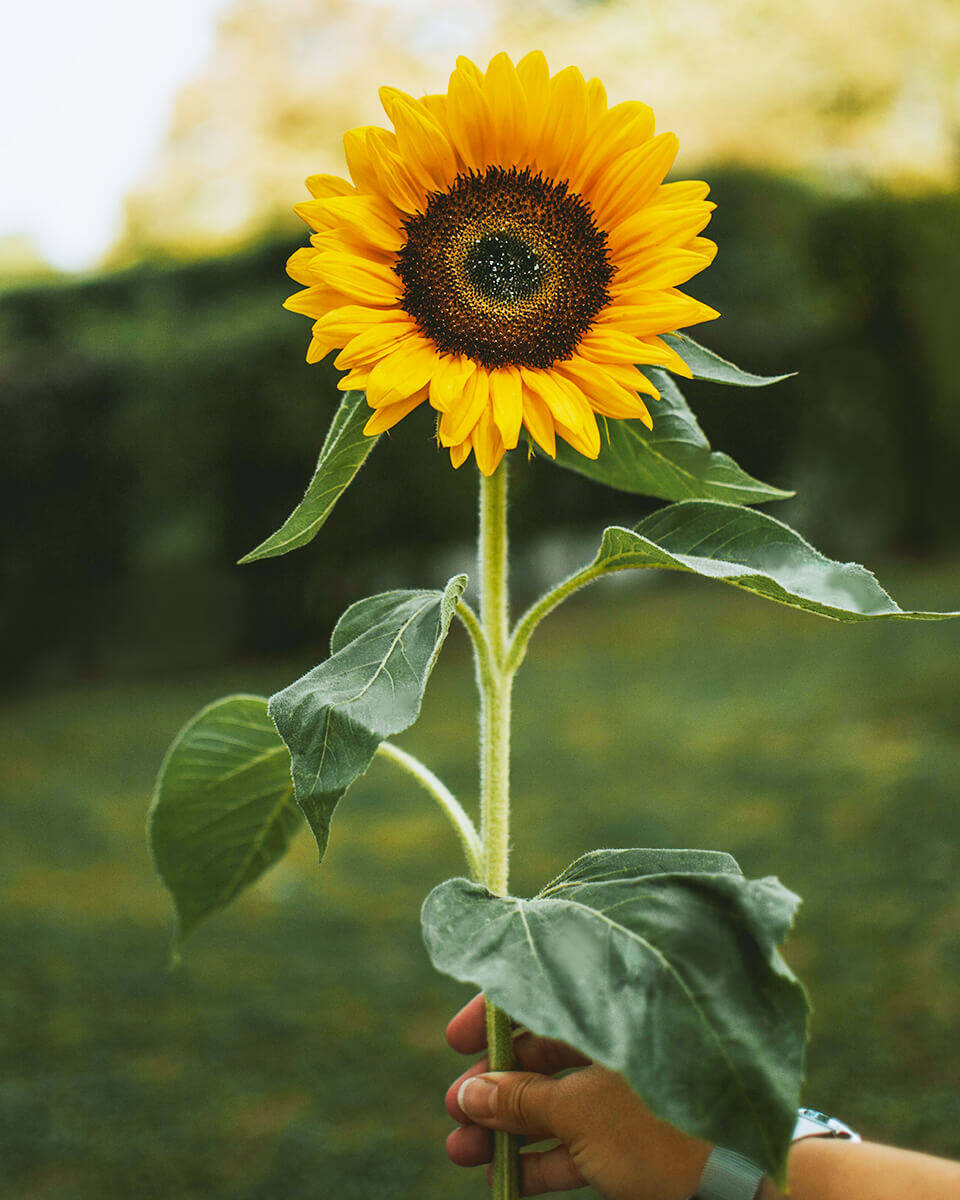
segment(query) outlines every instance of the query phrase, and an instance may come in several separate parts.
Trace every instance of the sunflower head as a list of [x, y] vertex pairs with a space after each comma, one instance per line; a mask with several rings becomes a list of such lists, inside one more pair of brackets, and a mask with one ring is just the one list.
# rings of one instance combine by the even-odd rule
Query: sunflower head
[[638, 101], [609, 106], [600, 80], [586, 81], [574, 66], [551, 76], [543, 55], [533, 51], [515, 64], [499, 53], [483, 73], [468, 59], [459, 59], [445, 94], [415, 98], [391, 88], [381, 88], [381, 100], [393, 128], [362, 127], [344, 135], [345, 156], [351, 181], [322, 174], [306, 180], [312, 198], [295, 209], [314, 231], [310, 245], [293, 253], [287, 272], [305, 287], [286, 302], [288, 308], [315, 318], [307, 360], [314, 363], [336, 348], [342, 389], [364, 389], [372, 412], [364, 432], [378, 435], [424, 402], [438, 411], [438, 439], [459, 467], [473, 451], [480, 470], [489, 475], [525, 429], [530, 439], [554, 457], [558, 435], [588, 458], [600, 454], [599, 415], [652, 422], [644, 398], [660, 395], [640, 366], [658, 366], [689, 376], [685, 363], [660, 335], [719, 315], [678, 288], [712, 261], [717, 247], [701, 235], [713, 208], [704, 182], [663, 182], [678, 149], [673, 134], [655, 135], [652, 111]]

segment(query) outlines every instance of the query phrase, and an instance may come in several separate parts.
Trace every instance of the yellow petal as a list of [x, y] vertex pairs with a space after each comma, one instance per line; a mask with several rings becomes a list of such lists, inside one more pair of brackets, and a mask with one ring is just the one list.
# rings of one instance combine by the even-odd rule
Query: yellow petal
[[660, 399], [660, 392], [647, 376], [632, 365], [626, 364], [605, 364], [604, 369], [610, 379], [626, 389], [636, 392], [642, 392], [651, 396], [655, 401]]
[[479, 87], [483, 81], [483, 74], [475, 63], [465, 56], [461, 55], [456, 58], [456, 68], [462, 75], [471, 80]]
[[671, 358], [670, 350], [655, 347], [632, 334], [611, 326], [600, 326], [590, 330], [582, 339], [577, 349], [577, 354], [595, 363], [626, 363], [633, 364], [641, 362], [651, 365], [667, 365]]
[[313, 364], [322, 360], [328, 354], [337, 347], [337, 343], [329, 338], [322, 336], [313, 335], [306, 356], [306, 363]]
[[454, 468], [458, 469], [469, 456], [472, 449], [472, 440], [469, 438], [464, 441], [456, 445], [452, 445], [449, 449], [451, 461]]
[[588, 104], [587, 100], [586, 83], [580, 71], [572, 66], [556, 74], [550, 81], [548, 106], [544, 121], [537, 161], [546, 175], [556, 176], [571, 151], [571, 147], [577, 148], [581, 145], [586, 128]]
[[615, 303], [610, 304], [595, 318], [598, 325], [613, 321], [616, 327], [640, 337], [669, 332], [685, 326], [718, 317], [719, 313], [711, 307], [689, 297], [639, 289], [618, 296]]
[[294, 252], [287, 261], [286, 266], [287, 274], [297, 282], [306, 285], [313, 285], [318, 283], [319, 279], [314, 268], [314, 263], [317, 257], [317, 251], [311, 247], [302, 247]]
[[[517, 161], [526, 142], [526, 97], [512, 62], [506, 52], [501, 52], [490, 61], [481, 90], [490, 109], [494, 139], [494, 151], [499, 162], [504, 165], [511, 165]], [[475, 453], [480, 454], [475, 445]]]
[[454, 71], [449, 80], [447, 120], [453, 143], [457, 147], [460, 157], [467, 169], [480, 170], [494, 159], [493, 119], [486, 101], [477, 82], [471, 77], [459, 71]]
[[329, 229], [322, 232], [312, 234], [310, 240], [312, 246], [323, 252], [333, 251], [345, 255], [358, 257], [390, 267], [394, 267], [398, 261], [396, 252], [372, 245], [345, 229]]
[[520, 160], [521, 164], [532, 161], [536, 156], [550, 99], [550, 83], [549, 68], [545, 57], [541, 51], [531, 51], [518, 61], [516, 68], [516, 73], [524, 92], [526, 102], [528, 143], [526, 151]]
[[428, 186], [425, 180], [419, 178], [409, 163], [398, 154], [391, 145], [392, 136], [386, 131], [373, 129], [368, 136], [368, 145], [370, 158], [377, 183], [377, 191], [388, 199], [403, 213], [410, 214], [422, 212], [425, 207]]
[[641, 288], [656, 290], [679, 286], [710, 265], [711, 258], [688, 250], [666, 247], [636, 254], [620, 261], [617, 274], [610, 290], [612, 294], [632, 288]]
[[476, 364], [466, 356], [439, 355], [436, 368], [430, 382], [430, 405], [440, 412], [448, 411], [460, 398], [463, 394], [467, 381], [476, 368]]
[[597, 128], [601, 119], [607, 110], [607, 97], [605, 87], [601, 80], [597, 77], [593, 77], [587, 81], [586, 88], [587, 112], [587, 126], [591, 131]]
[[426, 94], [419, 99], [434, 120], [443, 130], [448, 131], [447, 122], [447, 114], [448, 100], [446, 94]]
[[310, 193], [314, 198], [322, 198], [355, 194], [355, 188], [347, 181], [336, 175], [320, 173], [312, 175], [306, 179], [305, 185]]
[[604, 367], [575, 357], [557, 365], [555, 369], [582, 390], [592, 410], [604, 416], [620, 419], [631, 418], [649, 419], [649, 414], [643, 401], [632, 391], [613, 378]]
[[416, 325], [411, 321], [405, 323], [392, 321], [369, 326], [350, 340], [334, 361], [334, 365], [339, 369], [348, 369], [365, 364], [376, 362], [399, 347], [407, 337], [412, 336], [416, 331]]
[[317, 318], [323, 315], [329, 308], [330, 289], [322, 285], [309, 287], [296, 293], [284, 300], [283, 307], [293, 312]]
[[607, 228], [623, 220], [643, 207], [657, 189], [673, 163], [678, 149], [678, 141], [673, 133], [664, 133], [621, 155], [605, 169], [594, 187], [589, 190], [588, 196], [600, 225]]
[[663, 184], [655, 192], [648, 204], [673, 208], [690, 203], [704, 200], [710, 193], [709, 185], [701, 181], [678, 181], [668, 184]]
[[350, 372], [339, 380], [337, 385], [340, 390], [362, 390], [366, 388], [369, 376], [369, 372], [367, 368], [361, 368]]
[[418, 336], [408, 336], [397, 348], [378, 362], [370, 372], [366, 387], [368, 403], [373, 407], [380, 407], [406, 398], [427, 385], [436, 366], [437, 358], [436, 349], [432, 343]]
[[441, 445], [451, 446], [462, 442], [472, 431], [488, 402], [489, 394], [489, 376], [487, 370], [478, 367], [468, 379], [461, 397], [446, 411], [442, 413], [438, 429]]
[[591, 411], [589, 422], [582, 427], [570, 428], [558, 423], [556, 427], [556, 432], [575, 449], [586, 457], [595, 460], [599, 455], [601, 444], [600, 432], [595, 418]]
[[712, 262], [716, 256], [718, 247], [715, 242], [709, 239], [701, 237], [694, 237], [690, 241], [684, 248], [702, 255], [707, 258], [708, 262]]
[[373, 325], [392, 323], [408, 324], [410, 320], [409, 315], [402, 309], [392, 309], [374, 308], [356, 305], [344, 305], [328, 312], [315, 323], [313, 332], [341, 339], [336, 344], [345, 345], [352, 337]]
[[402, 218], [400, 213], [382, 197], [370, 194], [312, 200], [295, 206], [295, 211], [315, 229], [344, 229], [368, 244], [395, 251], [404, 245], [406, 237], [401, 228]]
[[362, 432], [367, 435], [376, 435], [392, 427], [406, 416], [426, 399], [426, 389], [422, 389], [411, 396], [395, 403], [378, 408], [366, 423]]
[[396, 305], [404, 289], [394, 271], [385, 265], [367, 260], [361, 257], [332, 252], [321, 252], [315, 261], [315, 272], [324, 282], [360, 304], [372, 306], [389, 307]]
[[621, 155], [642, 145], [652, 138], [654, 129], [653, 111], [648, 106], [639, 102], [623, 102], [606, 111], [600, 118], [595, 129], [585, 144], [581, 155], [571, 168], [572, 179], [577, 191], [584, 192], [593, 187], [601, 173]]
[[[516, 367], [509, 366], [490, 372], [490, 395], [493, 418], [506, 449], [513, 449], [517, 446], [523, 415], [523, 391], [520, 373]], [[475, 444], [475, 453], [479, 454]]]
[[587, 456], [594, 457], [599, 453], [600, 437], [595, 417], [588, 400], [581, 386], [558, 371], [551, 375], [557, 386], [566, 391], [576, 413], [574, 422], [556, 422], [557, 432], [561, 433], [561, 424], [570, 431], [578, 435], [584, 445], [596, 446], [596, 451]]
[[314, 200], [300, 202], [294, 206], [293, 210], [295, 214], [315, 231], [325, 230], [334, 227], [336, 221], [321, 208], [323, 200]]
[[[693, 379], [693, 374], [690, 368], [674, 348], [657, 336], [645, 340], [644, 345], [650, 346], [663, 352], [668, 356], [663, 364], [666, 368], [688, 379]], [[641, 362], [650, 360], [637, 360]]]
[[521, 374], [525, 391], [529, 391], [538, 396], [548, 409], [555, 422], [573, 426], [577, 424], [580, 414], [568, 391], [561, 386], [559, 381], [549, 370], [545, 371], [522, 367]]
[[362, 126], [346, 131], [343, 136], [344, 153], [349, 173], [359, 191], [376, 194], [380, 189], [370, 152], [369, 134], [376, 127]]
[[396, 89], [384, 87], [380, 89], [381, 103], [395, 127], [400, 157], [416, 169], [417, 175], [427, 188], [434, 187], [442, 191], [447, 190], [457, 174], [457, 160], [446, 134], [422, 102]]
[[493, 474], [503, 457], [505, 450], [504, 444], [489, 404], [482, 411], [472, 434], [472, 440], [474, 452], [478, 466], [483, 475], [488, 476]]
[[523, 398], [523, 422], [529, 434], [551, 458], [556, 458], [555, 426], [553, 418], [547, 406], [535, 391], [525, 386]]
[[674, 209], [648, 205], [608, 231], [608, 245], [615, 261], [624, 256], [659, 245], [683, 246], [709, 223], [715, 204], [703, 202]]

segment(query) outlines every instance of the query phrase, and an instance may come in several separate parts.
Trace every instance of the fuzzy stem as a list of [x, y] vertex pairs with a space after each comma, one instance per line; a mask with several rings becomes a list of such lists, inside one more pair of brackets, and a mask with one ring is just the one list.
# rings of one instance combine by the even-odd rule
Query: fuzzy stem
[[443, 782], [428, 768], [416, 758], [394, 744], [385, 741], [379, 744], [377, 754], [391, 761], [414, 777], [437, 802], [453, 826], [461, 843], [471, 873], [475, 878], [482, 866], [482, 846], [472, 820]]
[[508, 879], [509, 829], [509, 770], [511, 678], [503, 669], [508, 634], [507, 497], [506, 464], [502, 463], [491, 477], [481, 477], [479, 537], [479, 571], [481, 583], [480, 621], [490, 657], [488, 679], [480, 678], [482, 735], [481, 742], [481, 835], [484, 854], [482, 883], [498, 895], [505, 895]]
[[504, 662], [504, 669], [511, 675], [517, 671], [525, 656], [530, 637], [541, 620], [575, 591], [611, 570], [599, 568], [591, 564], [575, 573], [549, 591], [531, 606], [518, 622], [511, 637]]
[[[519, 1160], [520, 1138], [506, 1133], [493, 1132], [493, 1161], [492, 1200], [518, 1200], [520, 1193], [520, 1164]], [[516, 1069], [510, 1020], [505, 1012], [488, 1003], [486, 1013], [486, 1021], [488, 1052], [491, 1069], [502, 1070]]]
[[470, 606], [462, 600], [457, 603], [455, 612], [467, 631], [472, 644], [477, 672], [477, 684], [481, 693], [492, 682], [493, 667], [490, 649], [482, 626], [479, 619]]
[[[481, 881], [492, 893], [506, 895], [509, 864], [509, 762], [512, 673], [505, 669], [508, 632], [507, 487], [506, 465], [503, 461], [491, 477], [480, 477], [479, 571], [481, 583], [480, 621], [491, 661], [485, 677], [478, 655], [478, 680], [481, 698], [481, 837], [483, 852]], [[494, 1132], [493, 1200], [516, 1200], [519, 1196], [518, 1140], [506, 1133]], [[510, 1070], [516, 1068], [508, 1015], [488, 1002], [487, 1009], [488, 1054], [490, 1070]]]

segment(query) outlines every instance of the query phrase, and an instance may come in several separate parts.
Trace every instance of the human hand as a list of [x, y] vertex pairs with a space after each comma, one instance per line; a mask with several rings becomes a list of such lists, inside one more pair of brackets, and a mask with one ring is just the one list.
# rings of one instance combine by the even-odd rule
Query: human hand
[[[514, 1038], [519, 1071], [488, 1073], [488, 1059], [482, 1058], [453, 1083], [446, 1094], [446, 1109], [461, 1126], [449, 1135], [446, 1145], [448, 1155], [457, 1166], [476, 1166], [491, 1161], [491, 1129], [522, 1135], [528, 1144], [559, 1138], [560, 1145], [542, 1151], [521, 1153], [522, 1193], [527, 1196], [591, 1186], [609, 1200], [685, 1200], [694, 1194], [711, 1146], [654, 1117], [621, 1076], [596, 1064], [563, 1043], [524, 1032]], [[450, 1047], [464, 1054], [476, 1054], [486, 1047], [484, 997], [479, 994], [450, 1021], [446, 1033]], [[569, 1068], [581, 1068], [558, 1079], [555, 1074]]]

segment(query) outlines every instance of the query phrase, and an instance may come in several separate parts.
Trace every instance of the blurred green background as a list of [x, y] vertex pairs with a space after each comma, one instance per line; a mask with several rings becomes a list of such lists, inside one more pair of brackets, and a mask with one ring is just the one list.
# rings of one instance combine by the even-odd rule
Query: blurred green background
[[[257, 220], [218, 240], [176, 223], [190, 207], [188, 156], [234, 127], [203, 124], [226, 76], [213, 71], [178, 103], [163, 169], [131, 203], [114, 252], [96, 271], [0, 281], [0, 657], [4, 665], [0, 736], [0, 1196], [14, 1200], [211, 1200], [433, 1198], [483, 1195], [483, 1180], [447, 1164], [443, 1089], [461, 1066], [442, 1040], [444, 1022], [470, 992], [429, 970], [417, 916], [427, 889], [461, 869], [454, 839], [424, 798], [378, 762], [339, 808], [322, 872], [307, 834], [257, 888], [194, 935], [180, 969], [169, 973], [170, 906], [149, 864], [143, 833], [152, 780], [170, 738], [195, 709], [230, 690], [272, 692], [323, 658], [334, 618], [357, 597], [392, 586], [435, 585], [472, 564], [476, 478], [436, 454], [429, 420], [412, 418], [382, 443], [309, 550], [241, 569], [233, 564], [277, 525], [301, 496], [336, 400], [335, 371], [303, 363], [308, 324], [279, 308], [291, 288], [282, 262], [304, 238], [275, 212], [301, 196], [290, 163], [322, 132], [305, 111], [340, 129], [361, 89], [285, 94], [259, 138], [278, 153]], [[528, 894], [581, 852], [600, 845], [704, 846], [732, 851], [749, 874], [776, 874], [805, 900], [787, 956], [809, 987], [815, 1008], [806, 1097], [876, 1138], [960, 1157], [960, 769], [960, 629], [951, 624], [842, 627], [697, 580], [611, 580], [569, 603], [539, 631], [517, 685], [514, 889]], [[815, 39], [818, 136], [798, 120], [794, 160], [769, 148], [800, 107], [792, 75], [766, 105], [741, 68], [757, 150], [749, 156], [699, 94], [652, 71], [650, 87], [686, 117], [700, 159], [681, 170], [712, 182], [719, 258], [692, 291], [724, 314], [696, 336], [753, 371], [799, 373], [773, 390], [685, 389], [712, 442], [765, 481], [799, 490], [796, 500], [770, 507], [834, 558], [866, 560], [905, 608], [960, 608], [960, 458], [955, 341], [960, 318], [960, 211], [954, 157], [926, 176], [876, 116], [897, 98], [856, 64], [878, 71], [876, 6], [817, 3], [802, 18], [844, 48], [834, 60]], [[591, 553], [605, 521], [635, 522], [651, 506], [519, 455], [511, 465], [517, 603]], [[457, 631], [443, 652], [418, 725], [401, 739], [473, 806], [474, 696], [467, 640]], [[653, 36], [636, 4], [571, 5], [542, 38], [576, 40], [644, 95], [620, 49]], [[278, 47], [297, 5], [234, 5], [220, 39], [246, 40], [279, 79], [294, 60]], [[760, 18], [739, 1], [727, 12], [726, 45], [779, 45], [783, 4]], [[322, 34], [306, 61], [347, 50], [349, 6], [317, 2], [302, 9]], [[378, 25], [374, 82], [413, 70]], [[931, 3], [923, 50], [960, 46], [942, 4]], [[891, 46], [916, 27], [912, 5], [881, 5]], [[915, 45], [913, 61], [927, 82], [939, 78]], [[249, 69], [242, 80], [258, 96], [270, 88]], [[884, 171], [862, 168], [882, 143]]]

